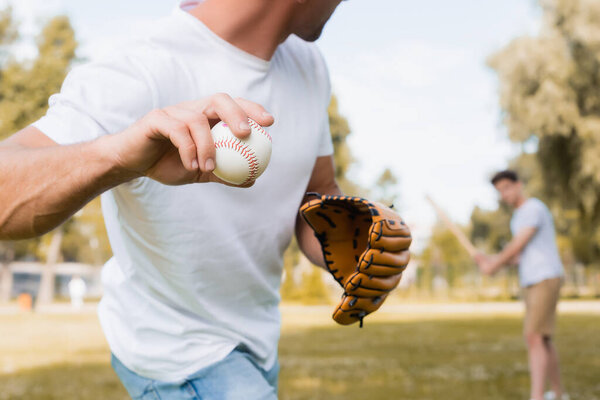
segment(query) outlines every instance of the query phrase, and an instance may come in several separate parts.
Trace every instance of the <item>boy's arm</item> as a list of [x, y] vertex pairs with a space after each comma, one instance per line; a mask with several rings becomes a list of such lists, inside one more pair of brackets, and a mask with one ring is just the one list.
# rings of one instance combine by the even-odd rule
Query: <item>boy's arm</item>
[[519, 255], [521, 252], [534, 236], [537, 231], [537, 227], [526, 227], [517, 233], [513, 238], [504, 248], [501, 252], [496, 255], [488, 256], [484, 254], [480, 254], [475, 257], [483, 273], [490, 275], [492, 275]]

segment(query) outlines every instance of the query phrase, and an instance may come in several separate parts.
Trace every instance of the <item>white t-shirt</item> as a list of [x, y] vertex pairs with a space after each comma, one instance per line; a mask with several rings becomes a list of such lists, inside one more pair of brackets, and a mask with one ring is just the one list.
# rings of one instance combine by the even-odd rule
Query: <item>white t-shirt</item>
[[554, 224], [552, 216], [550, 212], [543, 202], [534, 198], [530, 198], [517, 209], [514, 213], [511, 220], [511, 230], [513, 235], [515, 235], [525, 228], [536, 228], [537, 230], [533, 237], [523, 250], [520, 257], [519, 268], [520, 285], [524, 287], [532, 285], [547, 279], [563, 276], [563, 267], [556, 244]]
[[317, 157], [331, 154], [333, 149], [329, 130], [327, 108], [330, 98], [330, 85], [326, 66], [316, 47], [293, 36], [280, 46], [271, 61], [267, 62], [242, 51], [218, 37], [197, 19], [179, 8], [172, 15], [159, 21], [145, 39], [126, 46], [111, 58], [72, 69], [59, 94], [51, 96], [49, 113], [33, 125], [59, 144], [70, 144], [121, 131], [152, 110], [222, 92], [263, 104], [275, 117], [276, 123], [268, 130], [274, 141], [270, 165], [252, 188], [241, 189], [210, 183], [171, 187], [144, 177], [122, 185], [102, 195], [103, 212], [114, 256], [103, 269], [104, 294], [99, 309], [99, 317], [112, 351], [129, 368], [144, 377], [166, 381], [178, 381], [202, 368], [220, 360], [239, 344], [247, 346], [259, 364], [268, 370], [275, 364], [280, 328], [280, 318], [278, 309], [283, 253], [291, 239], [297, 213]]

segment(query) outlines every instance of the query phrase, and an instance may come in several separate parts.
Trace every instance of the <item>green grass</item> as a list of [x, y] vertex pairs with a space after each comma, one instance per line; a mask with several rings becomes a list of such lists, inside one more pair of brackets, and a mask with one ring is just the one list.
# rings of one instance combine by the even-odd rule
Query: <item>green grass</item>
[[[285, 324], [280, 347], [280, 400], [319, 399], [371, 399], [463, 400], [468, 399], [528, 399], [528, 378], [525, 349], [521, 339], [521, 322], [519, 316], [479, 317], [469, 319], [397, 320], [390, 318], [368, 322], [364, 328], [335, 326], [331, 323], [313, 323], [309, 314]], [[0, 316], [0, 334], [10, 333], [0, 340], [0, 367], [17, 369], [15, 373], [0, 373], [0, 399], [55, 400], [116, 400], [128, 398], [108, 363], [108, 350], [100, 334], [95, 316], [31, 316]], [[598, 339], [599, 316], [564, 315], [559, 318], [558, 344], [564, 367], [564, 380], [573, 399], [600, 400], [600, 343]], [[35, 343], [30, 351], [29, 343]]]
[[[521, 323], [519, 319], [503, 317], [495, 319], [453, 320], [368, 324], [362, 331], [354, 329], [313, 329], [306, 332], [284, 335], [281, 346], [281, 398], [285, 400], [316, 399], [435, 399], [454, 400], [477, 399], [527, 399], [529, 382], [525, 349], [521, 339]], [[574, 399], [600, 399], [600, 347], [597, 334], [599, 317], [563, 316], [560, 321], [558, 346], [563, 358], [565, 382]]]

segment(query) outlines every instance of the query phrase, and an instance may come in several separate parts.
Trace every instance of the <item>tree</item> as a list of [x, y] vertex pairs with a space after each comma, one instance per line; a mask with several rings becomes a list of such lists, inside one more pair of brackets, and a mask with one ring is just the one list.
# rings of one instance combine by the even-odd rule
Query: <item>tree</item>
[[[43, 29], [38, 41], [37, 46], [39, 55], [35, 60], [18, 62], [14, 58], [9, 56], [0, 66], [0, 139], [4, 138], [32, 123], [44, 115], [47, 109], [48, 98], [54, 93], [58, 92], [74, 58], [77, 45], [73, 30], [67, 17], [59, 16], [50, 20]], [[10, 43], [16, 39], [16, 29], [8, 11], [4, 11], [4, 18], [0, 17], [0, 35], [5, 32], [4, 40], [0, 37], [0, 43]]]
[[381, 174], [377, 180], [375, 187], [371, 189], [376, 200], [377, 201], [387, 206], [393, 206], [397, 202], [398, 196], [398, 179], [389, 168], [386, 168]]
[[442, 224], [438, 224], [432, 229], [432, 234], [426, 247], [421, 254], [420, 258], [421, 266], [421, 272], [420, 286], [428, 289], [435, 277], [442, 278], [447, 282], [449, 288], [455, 288], [465, 276], [475, 273], [474, 263], [470, 256], [462, 246], [453, 233]]
[[471, 215], [471, 241], [480, 249], [492, 253], [498, 252], [511, 240], [511, 233], [509, 228], [511, 213], [505, 206], [501, 206], [497, 209], [492, 211], [484, 210], [478, 207], [474, 209]]
[[7, 9], [0, 11], [0, 46], [4, 46], [12, 44], [18, 37], [18, 33], [17, 28], [14, 23], [12, 16], [12, 8], [7, 8]]
[[336, 96], [332, 96], [331, 102], [328, 109], [330, 128], [334, 149], [335, 177], [343, 192], [347, 194], [356, 196], [365, 195], [366, 190], [355, 182], [353, 182], [349, 176], [349, 171], [356, 161], [346, 140], [351, 133], [348, 120], [339, 113], [338, 101]]
[[[343, 192], [354, 195], [365, 195], [366, 191], [350, 179], [349, 172], [355, 161], [348, 144], [347, 139], [351, 132], [348, 120], [339, 113], [337, 98], [333, 96], [328, 109], [330, 128], [334, 149], [335, 177]], [[284, 278], [281, 288], [282, 300], [302, 300], [312, 302], [316, 302], [325, 300], [326, 289], [322, 280], [320, 270], [303, 273], [299, 282], [294, 281], [294, 269], [303, 262], [303, 257], [295, 239], [293, 239], [284, 256]]]
[[540, 0], [544, 15], [544, 24], [540, 34], [534, 37], [523, 37], [516, 39], [489, 59], [489, 64], [498, 74], [500, 82], [500, 102], [510, 139], [516, 142], [537, 145], [534, 157], [523, 156], [516, 160], [517, 164], [527, 163], [538, 176], [529, 177], [538, 192], [554, 213], [559, 233], [567, 238], [576, 259], [591, 264], [600, 262], [600, 151], [600, 2], [587, 0]]

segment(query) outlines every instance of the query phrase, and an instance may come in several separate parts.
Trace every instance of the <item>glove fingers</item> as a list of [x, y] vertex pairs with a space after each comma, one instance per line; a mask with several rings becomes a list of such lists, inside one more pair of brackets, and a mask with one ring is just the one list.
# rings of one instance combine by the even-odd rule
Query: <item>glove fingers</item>
[[405, 269], [410, 259], [410, 253], [408, 250], [397, 252], [391, 252], [387, 251], [383, 252], [377, 249], [369, 249], [362, 256], [358, 268], [359, 271], [372, 276], [387, 276], [399, 274]]
[[[400, 225], [401, 221], [387, 220], [383, 220], [372, 225], [369, 237], [369, 243], [371, 244], [371, 248], [384, 249], [388, 251], [395, 251], [395, 252], [408, 249], [412, 241], [410, 230], [404, 225]], [[396, 226], [400, 226], [400, 228], [390, 229], [390, 226], [394, 227]], [[395, 222], [395, 225], [390, 225], [390, 222]]]
[[360, 321], [363, 317], [379, 309], [387, 297], [387, 293], [383, 296], [366, 298], [353, 296], [344, 296], [333, 315], [333, 319], [340, 324], [347, 325]]
[[401, 279], [402, 274], [400, 272], [399, 274], [385, 277], [370, 276], [364, 273], [358, 272], [351, 277], [351, 278], [347, 283], [344, 288], [346, 294], [361, 297], [376, 297], [384, 295], [388, 293], [398, 285]]

